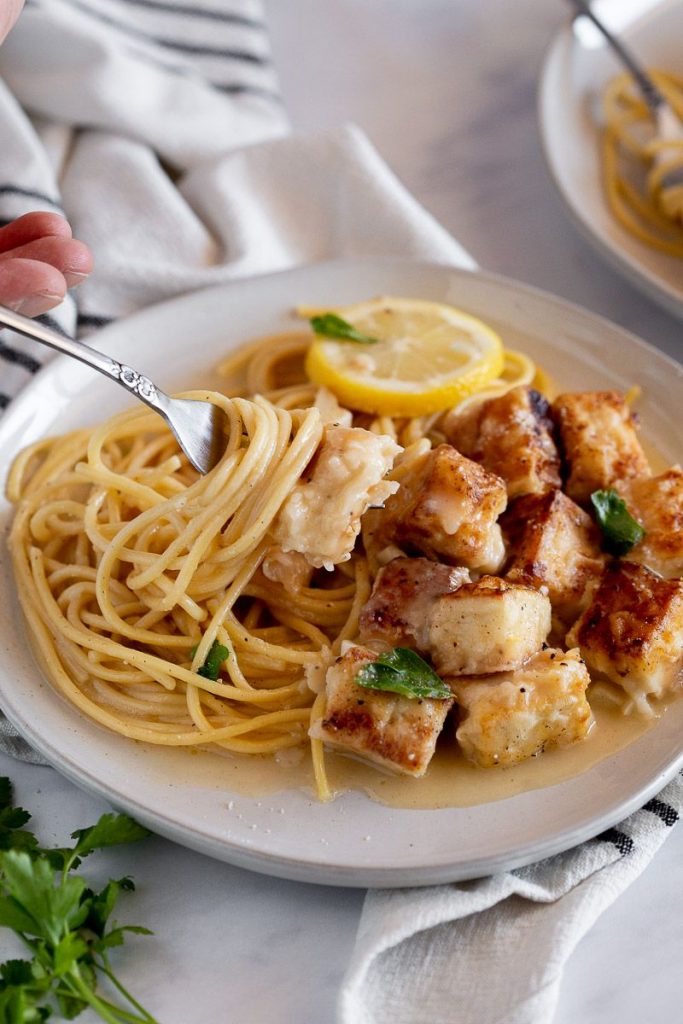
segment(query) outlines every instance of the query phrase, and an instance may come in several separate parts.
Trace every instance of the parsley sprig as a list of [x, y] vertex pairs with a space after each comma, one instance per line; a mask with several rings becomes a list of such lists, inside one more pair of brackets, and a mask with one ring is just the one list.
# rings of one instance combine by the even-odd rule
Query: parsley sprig
[[376, 344], [378, 339], [358, 331], [348, 322], [333, 312], [311, 317], [310, 322], [313, 331], [317, 334], [324, 337], [363, 344]]
[[631, 514], [624, 500], [612, 489], [594, 491], [591, 495], [591, 502], [595, 511], [597, 521], [603, 536], [603, 547], [608, 553], [618, 557], [626, 554], [645, 537], [645, 531]]
[[362, 687], [392, 692], [414, 699], [434, 698], [445, 699], [452, 697], [452, 692], [448, 686], [420, 656], [410, 649], [397, 647], [363, 666], [355, 677], [355, 682]]
[[[218, 681], [221, 667], [230, 655], [229, 649], [215, 640], [214, 640], [202, 666], [197, 669], [197, 674], [207, 679], [214, 681]], [[196, 645], [191, 648], [190, 656], [193, 661], [199, 645]]]
[[[90, 888], [82, 876], [74, 873], [89, 854], [106, 847], [137, 841], [150, 833], [124, 814], [104, 814], [94, 826], [73, 832], [74, 846], [62, 848], [41, 848], [35, 835], [22, 827], [31, 819], [29, 812], [13, 806], [11, 782], [0, 777], [0, 925], [13, 930], [32, 953], [32, 959], [12, 959], [0, 965], [0, 1024], [39, 1024], [52, 1017], [56, 1009], [64, 1019], [72, 1020], [89, 1006], [106, 1024], [156, 1024], [155, 1019], [140, 1005], [117, 978], [110, 963], [109, 951], [123, 943], [126, 933], [151, 934], [148, 929], [129, 925], [120, 926], [110, 920], [120, 894], [135, 889], [130, 877], [110, 880], [99, 892]], [[114, 1002], [97, 991], [98, 980], [104, 975], [124, 1001]]]

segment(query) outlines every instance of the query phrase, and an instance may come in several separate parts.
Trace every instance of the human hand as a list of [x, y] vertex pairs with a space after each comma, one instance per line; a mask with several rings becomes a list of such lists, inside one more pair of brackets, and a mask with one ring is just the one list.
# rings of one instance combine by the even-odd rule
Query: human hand
[[0, 230], [0, 303], [27, 316], [36, 316], [47, 311], [62, 301], [68, 288], [75, 286], [85, 279], [92, 269], [92, 257], [86, 245], [72, 238], [71, 229], [65, 218], [53, 213], [36, 212], [24, 215]]
[[24, 0], [0, 0], [0, 43], [2, 43], [16, 21], [24, 5]]

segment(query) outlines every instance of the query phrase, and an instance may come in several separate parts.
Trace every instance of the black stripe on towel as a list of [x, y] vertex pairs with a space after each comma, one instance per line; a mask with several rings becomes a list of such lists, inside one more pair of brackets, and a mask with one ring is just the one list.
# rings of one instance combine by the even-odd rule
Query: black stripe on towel
[[0, 195], [16, 195], [37, 200], [52, 206], [61, 213], [63, 208], [59, 202], [40, 192], [12, 185], [7, 184], [5, 185], [0, 185]]
[[96, 316], [91, 314], [79, 313], [78, 316], [78, 329], [85, 328], [101, 328], [113, 322], [115, 318], [111, 317]]
[[0, 410], [5, 409], [9, 404], [11, 400], [9, 396], [1, 392], [0, 393]]
[[238, 95], [249, 94], [261, 97], [279, 104], [283, 103], [281, 96], [276, 92], [261, 87], [248, 84], [238, 83], [233, 83], [223, 84], [212, 82], [211, 84], [214, 89], [232, 95]]
[[124, 0], [127, 4], [193, 18], [201, 18], [258, 30], [266, 30], [265, 22], [234, 12], [221, 11], [189, 5], [176, 5], [172, 3], [166, 3], [161, 0]]
[[0, 337], [0, 358], [8, 363], [16, 365], [21, 367], [30, 373], [35, 373], [39, 370], [41, 366], [40, 362], [33, 357], [26, 353], [6, 345]]
[[52, 316], [48, 312], [35, 317], [35, 320], [41, 323], [45, 326], [54, 331], [64, 338], [71, 338], [71, 334], [61, 326], [61, 324]]
[[595, 838], [599, 841], [608, 842], [614, 845], [623, 856], [631, 853], [634, 847], [633, 839], [622, 832], [614, 828], [609, 828]]
[[[200, 83], [208, 88], [234, 95], [254, 95], [281, 105], [283, 101], [279, 94], [266, 88], [248, 83], [230, 83], [222, 84], [203, 78]], [[135, 54], [136, 59], [171, 74], [196, 79], [196, 74], [193, 68], [168, 63], [149, 53], [135, 49], [131, 46], [126, 49]]]
[[643, 810], [649, 811], [658, 817], [668, 826], [673, 826], [679, 819], [679, 815], [675, 808], [659, 799], [653, 798], [643, 806]]
[[203, 45], [180, 41], [161, 38], [138, 28], [126, 24], [110, 16], [92, 8], [79, 0], [67, 0], [69, 5], [83, 12], [95, 20], [111, 26], [128, 35], [156, 45], [166, 49], [197, 56], [210, 56], [255, 64], [261, 66], [269, 66], [271, 61], [267, 58], [246, 50]]

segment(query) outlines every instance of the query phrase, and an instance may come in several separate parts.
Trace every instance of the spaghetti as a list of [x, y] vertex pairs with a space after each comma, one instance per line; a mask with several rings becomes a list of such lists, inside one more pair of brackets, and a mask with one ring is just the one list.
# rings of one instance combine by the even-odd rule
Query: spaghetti
[[[665, 178], [673, 171], [683, 170], [683, 140], [663, 140], [653, 135], [652, 114], [638, 92], [630, 75], [622, 74], [609, 83], [604, 98], [605, 126], [602, 143], [603, 172], [607, 198], [612, 213], [627, 231], [648, 246], [674, 257], [683, 257], [683, 184], [667, 185]], [[683, 78], [674, 74], [654, 71], [651, 75], [656, 85], [683, 123]]]
[[[262, 571], [276, 516], [318, 449], [324, 432], [320, 393], [303, 378], [302, 363], [311, 335], [301, 332], [258, 340], [226, 359], [219, 370], [226, 382], [226, 394], [192, 393], [186, 397], [207, 398], [224, 408], [230, 420], [230, 440], [222, 461], [204, 478], [190, 466], [162, 419], [142, 409], [129, 410], [96, 427], [36, 443], [17, 456], [8, 483], [8, 496], [17, 506], [10, 542], [19, 596], [43, 669], [58, 691], [95, 722], [130, 739], [170, 746], [209, 746], [243, 754], [270, 755], [311, 742], [317, 790], [322, 799], [328, 798], [321, 741], [307, 739], [310, 724], [324, 713], [324, 697], [307, 684], [357, 632], [358, 615], [370, 592], [369, 565], [361, 549], [331, 571], [317, 570], [299, 589], [289, 591]], [[356, 416], [353, 423], [392, 438], [408, 449], [429, 447], [431, 435], [438, 439], [437, 416], [408, 420]], [[527, 358], [509, 353], [504, 374], [482, 397], [530, 381], [536, 369]], [[213, 680], [200, 672], [215, 643], [227, 649], [220, 676]]]

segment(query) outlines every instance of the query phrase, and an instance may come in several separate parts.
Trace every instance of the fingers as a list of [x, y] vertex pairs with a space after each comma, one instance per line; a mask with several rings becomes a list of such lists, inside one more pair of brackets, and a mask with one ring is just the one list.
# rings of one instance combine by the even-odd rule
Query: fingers
[[0, 253], [43, 237], [53, 236], [71, 238], [72, 234], [70, 226], [66, 219], [60, 215], [46, 212], [34, 212], [22, 216], [0, 229]]
[[50, 264], [36, 260], [20, 258], [4, 258], [0, 263], [0, 303], [27, 316], [36, 316], [48, 311], [63, 300], [67, 289], [67, 283], [64, 275], [56, 268]]
[[47, 311], [62, 301], [67, 289], [80, 283], [92, 271], [92, 257], [86, 245], [72, 238], [71, 229], [67, 221], [57, 213], [34, 212], [21, 217], [0, 230], [0, 303], [29, 316], [35, 316]]
[[4, 40], [16, 21], [23, 6], [24, 0], [4, 0], [0, 5], [0, 44]]
[[0, 254], [0, 268], [8, 261], [38, 261], [50, 265], [62, 274], [68, 287], [73, 287], [82, 281], [92, 271], [92, 257], [88, 248], [82, 243], [69, 237], [59, 236], [39, 237]]

